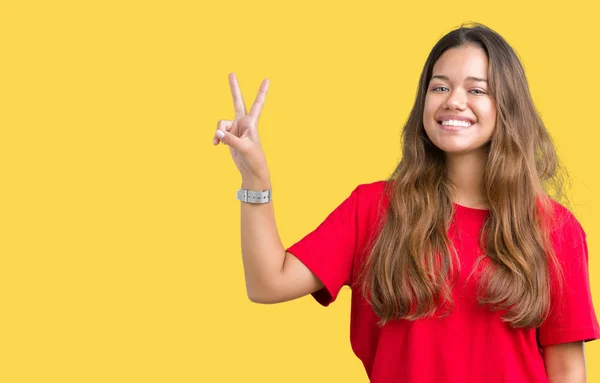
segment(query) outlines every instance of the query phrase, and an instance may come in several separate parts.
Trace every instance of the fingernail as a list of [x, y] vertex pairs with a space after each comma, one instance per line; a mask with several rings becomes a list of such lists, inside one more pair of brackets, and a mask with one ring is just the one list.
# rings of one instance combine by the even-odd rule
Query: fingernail
[[220, 139], [224, 137], [225, 135], [225, 133], [223, 131], [219, 130], [216, 131], [216, 136]]
[[215, 138], [213, 138], [213, 145], [216, 145], [217, 143], [217, 139]]

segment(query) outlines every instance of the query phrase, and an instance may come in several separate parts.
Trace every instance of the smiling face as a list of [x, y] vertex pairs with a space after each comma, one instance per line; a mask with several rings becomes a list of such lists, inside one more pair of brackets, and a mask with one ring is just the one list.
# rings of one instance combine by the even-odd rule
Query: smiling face
[[490, 140], [496, 122], [496, 108], [494, 99], [490, 96], [487, 83], [488, 73], [488, 60], [484, 51], [476, 46], [468, 44], [458, 47], [449, 49], [443, 53], [433, 67], [432, 77], [430, 81], [425, 99], [423, 122], [426, 134], [433, 144], [448, 154], [462, 154], [483, 149]]

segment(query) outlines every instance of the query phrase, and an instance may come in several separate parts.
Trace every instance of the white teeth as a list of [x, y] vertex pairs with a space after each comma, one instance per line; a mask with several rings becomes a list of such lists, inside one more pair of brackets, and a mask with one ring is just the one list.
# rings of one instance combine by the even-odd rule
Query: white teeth
[[445, 126], [455, 126], [468, 127], [472, 125], [471, 122], [467, 121], [453, 120], [448, 120], [446, 121], [442, 121], [441, 124]]

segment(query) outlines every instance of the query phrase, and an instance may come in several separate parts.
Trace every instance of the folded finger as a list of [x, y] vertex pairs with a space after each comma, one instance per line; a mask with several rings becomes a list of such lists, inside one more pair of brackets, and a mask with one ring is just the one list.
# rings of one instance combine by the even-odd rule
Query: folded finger
[[[217, 126], [217, 131], [221, 130], [222, 131], [230, 131], [231, 128], [233, 124], [233, 120], [219, 120]], [[217, 136], [215, 131], [215, 135], [213, 138], [213, 145], [217, 145], [220, 141], [219, 137]]]

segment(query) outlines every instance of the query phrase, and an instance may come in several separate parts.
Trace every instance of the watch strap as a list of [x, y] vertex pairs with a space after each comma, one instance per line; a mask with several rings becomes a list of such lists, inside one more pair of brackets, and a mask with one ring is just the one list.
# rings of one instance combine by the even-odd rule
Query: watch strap
[[239, 189], [236, 193], [236, 199], [244, 202], [258, 204], [268, 203], [268, 202], [272, 201], [272, 190], [256, 191], [245, 189]]

